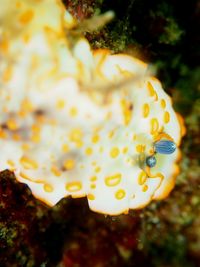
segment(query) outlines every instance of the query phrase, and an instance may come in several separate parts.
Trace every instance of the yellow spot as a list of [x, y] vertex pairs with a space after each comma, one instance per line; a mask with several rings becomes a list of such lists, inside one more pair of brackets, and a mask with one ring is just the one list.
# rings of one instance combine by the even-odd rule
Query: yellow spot
[[56, 103], [56, 105], [57, 109], [61, 109], [60, 110], [64, 108], [66, 103], [65, 102], [63, 99], [59, 99]]
[[139, 153], [141, 153], [145, 151], [145, 147], [147, 146], [143, 145], [140, 144], [136, 146], [136, 151]]
[[95, 200], [95, 196], [92, 194], [88, 194], [88, 196], [87, 196], [89, 200]]
[[30, 39], [30, 35], [28, 34], [24, 34], [23, 37], [24, 43], [28, 43]]
[[15, 132], [12, 136], [13, 140], [18, 141], [22, 140], [21, 139], [21, 138], [20, 134], [16, 133]]
[[3, 81], [6, 82], [10, 81], [10, 80], [12, 76], [13, 69], [12, 66], [8, 66], [5, 70], [2, 76]]
[[74, 192], [78, 191], [82, 189], [82, 185], [81, 182], [76, 181], [74, 182], [70, 182], [66, 184], [66, 190], [68, 190], [70, 192]]
[[40, 126], [36, 124], [33, 124], [31, 128], [33, 133], [35, 134], [39, 134], [41, 130]]
[[37, 143], [39, 143], [41, 139], [40, 136], [40, 134], [35, 134], [31, 136], [31, 141]]
[[113, 147], [110, 152], [110, 156], [113, 158], [116, 158], [119, 154], [120, 152], [118, 148], [117, 147]]
[[141, 185], [142, 185], [146, 182], [147, 178], [147, 174], [143, 171], [139, 174], [138, 179], [138, 184]]
[[156, 134], [159, 128], [159, 124], [157, 119], [156, 118], [152, 118], [150, 123], [151, 127], [150, 125], [151, 129], [151, 134]]
[[101, 167], [97, 166], [95, 169], [96, 174], [97, 173], [101, 171]]
[[158, 96], [154, 88], [150, 82], [147, 82], [147, 86], [150, 96], [154, 97], [153, 96], [155, 97], [155, 100], [158, 100]]
[[32, 10], [28, 10], [22, 14], [21, 15], [19, 18], [19, 22], [23, 24], [25, 24], [29, 23], [32, 19], [34, 15], [33, 11]]
[[71, 107], [71, 109], [69, 111], [70, 116], [74, 117], [77, 116], [78, 112], [77, 108], [75, 107]]
[[96, 182], [97, 178], [96, 176], [92, 176], [90, 179], [90, 181], [94, 182], [95, 180]]
[[21, 2], [17, 1], [16, 3], [16, 7], [19, 8], [21, 7]]
[[111, 138], [114, 136], [114, 130], [112, 130], [108, 133], [108, 137]]
[[8, 165], [12, 168], [16, 167], [15, 166], [15, 163], [11, 160], [7, 160]]
[[7, 122], [7, 127], [11, 130], [17, 130], [18, 128], [18, 126], [15, 120], [13, 119], [9, 119]]
[[118, 185], [121, 181], [122, 175], [120, 173], [116, 173], [118, 174], [115, 174], [111, 176], [109, 176], [105, 178], [105, 184], [110, 187]]
[[74, 168], [75, 166], [75, 161], [72, 159], [68, 159], [64, 161], [63, 166], [64, 166], [66, 170], [70, 170]]
[[128, 152], [128, 147], [124, 147], [122, 150], [122, 153], [125, 154]]
[[8, 40], [5, 39], [1, 41], [0, 44], [0, 48], [5, 54], [7, 52], [9, 47], [9, 43]]
[[135, 134], [133, 134], [133, 140], [134, 142], [137, 138], [137, 135]]
[[95, 134], [94, 136], [93, 134], [92, 141], [93, 143], [97, 143], [98, 142], [100, 138], [99, 139], [99, 135]]
[[166, 105], [166, 101], [163, 99], [161, 99], [160, 103], [162, 108], [165, 109]]
[[121, 106], [124, 119], [124, 124], [127, 125], [128, 125], [131, 119], [132, 115], [133, 107], [131, 102], [127, 100], [123, 99], [121, 101]]
[[5, 139], [7, 137], [7, 133], [0, 127], [0, 138]]
[[164, 123], [168, 123], [170, 120], [170, 116], [169, 112], [166, 111], [164, 114]]
[[22, 172], [20, 172], [20, 176], [25, 179], [29, 181], [33, 181], [32, 180], [29, 176]]
[[60, 171], [57, 167], [58, 166], [53, 165], [51, 168], [51, 172], [56, 176], [58, 177], [61, 176], [61, 172]]
[[144, 185], [142, 189], [143, 192], [146, 192], [148, 189], [148, 185]]
[[76, 145], [76, 146], [80, 148], [83, 144], [82, 140], [83, 134], [81, 129], [77, 128], [74, 129], [73, 128], [69, 135], [69, 137], [70, 141], [74, 142]]
[[146, 102], [143, 106], [143, 116], [144, 118], [148, 117], [150, 109], [148, 104]]
[[95, 189], [96, 187], [96, 185], [95, 184], [91, 184], [90, 187], [91, 189]]
[[30, 148], [29, 144], [22, 144], [21, 146], [22, 150], [26, 151], [30, 149]]
[[124, 190], [123, 189], [119, 189], [115, 194], [115, 198], [118, 200], [120, 200], [124, 198], [126, 194]]
[[91, 147], [89, 147], [85, 149], [85, 154], [89, 156], [93, 153], [93, 151]]
[[48, 193], [53, 192], [54, 188], [49, 184], [45, 183], [43, 186], [44, 191]]
[[29, 113], [33, 111], [33, 109], [34, 109], [32, 104], [28, 99], [24, 99], [22, 102], [21, 107], [21, 109], [19, 113], [20, 116], [23, 117]]
[[25, 169], [37, 169], [38, 167], [38, 163], [34, 160], [31, 159], [31, 158], [24, 156], [22, 156], [20, 160], [20, 162]]
[[69, 152], [70, 148], [69, 148], [68, 144], [63, 144], [62, 146], [62, 150], [64, 153]]
[[99, 149], [99, 151], [101, 154], [104, 150], [105, 149], [101, 146]]

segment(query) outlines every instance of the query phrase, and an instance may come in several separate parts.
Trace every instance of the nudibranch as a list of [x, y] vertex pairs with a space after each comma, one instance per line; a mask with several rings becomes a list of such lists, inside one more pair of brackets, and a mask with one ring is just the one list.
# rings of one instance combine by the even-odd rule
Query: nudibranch
[[104, 49], [92, 50], [87, 40], [83, 37], [76, 36], [72, 38], [70, 31], [74, 26], [76, 22], [66, 10], [60, 0], [18, 0], [8, 1], [0, 0], [0, 137], [0, 171], [8, 169], [14, 172], [17, 180], [28, 185], [34, 196], [52, 207], [61, 199], [68, 196], [75, 198], [86, 196], [91, 210], [105, 214], [115, 215], [128, 212], [129, 209], [136, 209], [144, 207], [151, 201], [165, 198], [173, 188], [179, 170], [177, 162], [180, 157], [179, 145], [184, 132], [184, 127], [182, 119], [173, 109], [170, 97], [163, 90], [160, 82], [149, 74], [147, 64], [134, 57], [123, 54], [113, 54], [109, 51]]

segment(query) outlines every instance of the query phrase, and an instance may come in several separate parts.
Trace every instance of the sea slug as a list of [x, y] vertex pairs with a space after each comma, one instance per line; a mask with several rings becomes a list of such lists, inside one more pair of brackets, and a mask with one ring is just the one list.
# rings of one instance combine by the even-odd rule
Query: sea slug
[[69, 29], [74, 25], [75, 21], [65, 9], [60, 0], [18, 0], [8, 1], [0, 0], [0, 137], [0, 171], [8, 169], [14, 172], [17, 180], [27, 184], [35, 197], [53, 207], [63, 197], [71, 196], [75, 198], [87, 196], [90, 209], [105, 214], [115, 215], [128, 212], [129, 209], [137, 209], [146, 206], [150, 201], [161, 199], [167, 196], [174, 186], [175, 178], [179, 171], [177, 162], [180, 157], [179, 145], [184, 131], [183, 119], [173, 111], [171, 99], [163, 90], [160, 82], [148, 73], [148, 65], [136, 58], [123, 54], [112, 54], [107, 50], [92, 50], [87, 40], [83, 37], [77, 37], [71, 38]]

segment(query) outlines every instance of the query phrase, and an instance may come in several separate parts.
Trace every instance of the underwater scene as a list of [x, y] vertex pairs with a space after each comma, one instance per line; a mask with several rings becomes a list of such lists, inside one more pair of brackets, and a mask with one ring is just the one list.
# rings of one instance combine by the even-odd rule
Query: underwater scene
[[5, 267], [184, 267], [200, 267], [200, 81], [200, 0], [192, 0], [181, 3], [171, 0], [79, 0], [0, 0], [0, 221], [0, 266]]

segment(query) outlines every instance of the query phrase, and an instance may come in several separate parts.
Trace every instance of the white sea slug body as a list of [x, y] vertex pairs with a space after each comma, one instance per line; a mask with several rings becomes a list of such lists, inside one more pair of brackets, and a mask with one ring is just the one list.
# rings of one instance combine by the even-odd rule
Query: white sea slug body
[[0, 0], [0, 117], [0, 170], [9, 169], [15, 172], [17, 180], [28, 185], [35, 197], [50, 205], [54, 205], [62, 198], [67, 196], [78, 197], [87, 196], [90, 208], [95, 211], [110, 215], [118, 214], [145, 206], [152, 200], [165, 198], [173, 187], [178, 170], [177, 161], [180, 155], [178, 147], [184, 130], [181, 120], [173, 110], [170, 98], [163, 90], [159, 81], [155, 78], [147, 75], [147, 65], [138, 59], [122, 54], [112, 55], [106, 50], [98, 50], [92, 51], [87, 40], [81, 38], [72, 45], [69, 34], [68, 29], [73, 21], [66, 12], [64, 7], [59, 0], [28, 0], [8, 1]]

